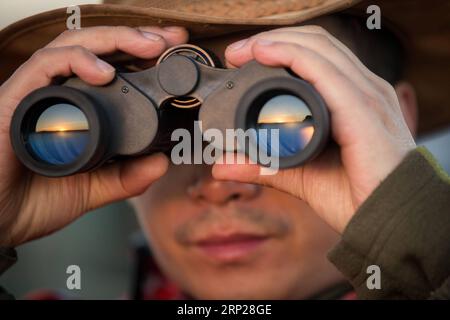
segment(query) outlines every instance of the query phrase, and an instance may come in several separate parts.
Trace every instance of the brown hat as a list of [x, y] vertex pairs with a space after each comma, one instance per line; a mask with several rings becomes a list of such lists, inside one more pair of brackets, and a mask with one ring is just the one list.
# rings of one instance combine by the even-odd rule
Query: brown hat
[[[402, 32], [407, 42], [409, 61], [406, 77], [416, 88], [419, 101], [419, 133], [427, 132], [450, 124], [450, 1], [446, 0], [386, 0], [372, 1], [348, 0], [189, 0], [107, 0], [105, 5], [81, 5], [82, 27], [102, 25], [125, 25], [134, 27], [149, 25], [176, 25], [187, 26], [193, 39], [210, 38], [239, 31], [250, 30], [260, 27], [293, 25], [334, 12], [348, 10], [365, 14], [367, 7], [372, 4], [377, 4], [381, 9], [383, 22], [387, 21], [398, 30]], [[67, 12], [65, 8], [46, 12], [24, 19], [9, 26], [0, 32], [0, 83], [7, 79], [17, 67], [27, 59], [33, 52], [42, 47], [66, 29]]]

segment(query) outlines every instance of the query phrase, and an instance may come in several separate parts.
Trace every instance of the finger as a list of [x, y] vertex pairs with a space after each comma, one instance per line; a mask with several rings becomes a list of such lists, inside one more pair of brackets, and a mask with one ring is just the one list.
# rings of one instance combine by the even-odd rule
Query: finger
[[314, 86], [322, 96], [327, 104], [331, 114], [333, 132], [333, 136], [343, 148], [346, 144], [354, 142], [348, 138], [354, 136], [351, 131], [352, 126], [348, 126], [349, 119], [357, 119], [362, 126], [366, 126], [370, 128], [377, 128], [377, 121], [381, 123], [380, 117], [374, 117], [374, 113], [378, 112], [370, 100], [371, 98], [356, 85], [331, 62], [314, 52], [297, 44], [277, 42], [268, 42], [265, 40], [258, 40], [253, 46], [253, 54], [256, 60], [265, 65], [287, 67]]
[[226, 64], [235, 67], [239, 67], [253, 59], [254, 59], [251, 49], [253, 45], [255, 40], [255, 36], [249, 38], [238, 40], [240, 41], [235, 42], [228, 46], [225, 50], [225, 58]]
[[347, 46], [321, 26], [313, 25], [308, 25], [304, 26], [292, 27], [281, 28], [273, 31], [280, 31], [295, 32], [308, 33], [314, 35], [318, 35], [327, 37], [332, 43], [348, 56], [349, 59], [360, 67], [368, 70], [367, 68], [361, 61], [354, 52], [347, 47]]
[[134, 56], [145, 59], [150, 59], [159, 56], [167, 47], [186, 42], [188, 38], [187, 32], [184, 28], [176, 27], [164, 29], [156, 27], [142, 27], [138, 29], [120, 26], [121, 27], [95, 27], [76, 30], [67, 30], [46, 46], [50, 48], [79, 45], [98, 55], [110, 54], [119, 50]]
[[[303, 198], [302, 176], [303, 172], [302, 168], [289, 169], [279, 170], [275, 175], [265, 175], [261, 174], [263, 167], [248, 160], [240, 164], [236, 162], [230, 163], [222, 162], [213, 164], [212, 173], [213, 177], [218, 180], [227, 180], [245, 183], [250, 183], [273, 187], [279, 190], [290, 193], [299, 198]], [[232, 155], [225, 154], [224, 157], [231, 157]]]
[[158, 26], [142, 26], [137, 28], [139, 31], [155, 33], [163, 37], [169, 46], [173, 46], [181, 44], [188, 42], [189, 38], [189, 34], [186, 28], [178, 26], [156, 27]]
[[56, 76], [62, 76], [67, 77], [75, 74], [87, 83], [94, 85], [103, 85], [111, 81], [115, 74], [115, 69], [110, 65], [97, 57], [86, 49], [80, 46], [71, 46], [73, 47], [51, 48], [47, 48], [37, 51], [26, 63], [22, 65], [4, 85], [5, 97], [16, 101], [17, 102], [30, 92], [38, 88], [49, 85]]
[[[354, 99], [355, 93], [359, 92], [347, 76], [340, 71], [336, 66], [324, 57], [309, 49], [298, 44], [281, 42], [275, 42], [264, 40], [257, 40], [252, 47], [252, 52], [255, 59], [261, 63], [270, 66], [287, 67], [317, 88], [324, 96], [324, 98], [330, 102], [330, 106], [335, 112], [339, 113], [341, 108], [332, 106], [341, 104], [338, 102], [343, 100], [347, 103]], [[343, 109], [352, 108], [350, 106]]]
[[297, 32], [313, 34], [325, 37], [330, 41], [338, 48], [347, 55], [347, 56], [366, 76], [369, 79], [380, 89], [384, 91], [387, 91], [386, 87], [388, 86], [387, 82], [383, 79], [374, 73], [366, 67], [355, 53], [342, 42], [322, 27], [317, 25], [305, 25], [307, 26], [287, 27], [281, 28], [270, 31], [264, 33], [275, 32]]
[[373, 92], [374, 88], [367, 75], [368, 69], [363, 69], [352, 60], [347, 54], [334, 44], [328, 36], [315, 33], [306, 33], [298, 31], [292, 31], [284, 29], [275, 30], [261, 33], [249, 39], [241, 49], [237, 50], [231, 50], [227, 51], [227, 61], [235, 65], [241, 65], [253, 59], [252, 47], [255, 42], [260, 39], [281, 42], [298, 44], [315, 52], [335, 65], [341, 72], [346, 74], [351, 80], [359, 85], [367, 92]]
[[319, 26], [311, 25], [306, 26], [288, 27], [271, 30], [272, 31], [263, 32], [247, 39], [243, 39], [234, 43], [227, 47], [226, 52], [226, 57], [229, 53], [232, 60], [234, 58], [241, 59], [244, 64], [248, 58], [251, 58], [251, 55], [247, 55], [243, 57], [235, 57], [237, 49], [241, 50], [245, 47], [247, 47], [259, 37], [265, 37], [273, 33], [279, 33], [286, 32], [291, 33], [293, 32], [302, 34], [306, 33], [314, 35], [318, 35], [326, 37], [337, 47], [343, 51], [347, 55], [350, 60], [362, 68], [368, 70], [356, 55], [346, 46], [340, 41], [323, 28]]
[[374, 73], [368, 68], [366, 67], [360, 59], [353, 51], [337, 38], [331, 34], [321, 26], [313, 25], [305, 25], [307, 26], [293, 27], [288, 27], [277, 30], [296, 31], [300, 31], [304, 33], [318, 34], [319, 35], [325, 36], [337, 47], [343, 52], [347, 55], [350, 60], [361, 69], [370, 80], [373, 81], [383, 89], [386, 81]]
[[164, 154], [159, 153], [153, 155], [129, 160], [116, 163], [112, 165], [101, 168], [91, 173], [89, 189], [88, 211], [113, 202], [136, 196], [142, 193], [156, 180], [165, 174], [168, 168], [168, 159]]
[[234, 69], [238, 67], [239, 66], [234, 65], [229, 61], [225, 59], [225, 67], [229, 69]]

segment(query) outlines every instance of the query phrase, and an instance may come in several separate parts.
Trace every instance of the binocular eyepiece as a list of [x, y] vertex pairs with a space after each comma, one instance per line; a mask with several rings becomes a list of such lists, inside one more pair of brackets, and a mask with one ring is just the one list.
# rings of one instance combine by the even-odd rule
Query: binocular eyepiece
[[[201, 121], [201, 130], [214, 129], [226, 136], [226, 130], [252, 131], [244, 147], [239, 148], [234, 145], [233, 150], [249, 154], [252, 146], [278, 158], [280, 168], [298, 166], [312, 159], [322, 151], [328, 141], [330, 124], [329, 114], [323, 99], [310, 84], [283, 68], [266, 67], [253, 60], [238, 69], [223, 69], [215, 66], [215, 60], [204, 50], [193, 45], [182, 45], [170, 49], [161, 56], [155, 66], [143, 71], [117, 74], [112, 82], [103, 87], [90, 86], [76, 77], [70, 78], [61, 85], [55, 85], [37, 89], [22, 100], [12, 118], [10, 133], [12, 145], [19, 160], [29, 169], [39, 174], [52, 177], [65, 176], [93, 170], [109, 161], [161, 151], [168, 152], [174, 145], [170, 135], [177, 127], [192, 130], [194, 121]], [[256, 156], [255, 161], [265, 165]], [[271, 132], [278, 133], [272, 137]]]

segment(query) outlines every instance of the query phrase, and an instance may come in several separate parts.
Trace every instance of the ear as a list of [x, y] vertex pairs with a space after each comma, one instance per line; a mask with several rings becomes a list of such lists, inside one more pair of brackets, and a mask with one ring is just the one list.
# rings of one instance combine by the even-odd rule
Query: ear
[[400, 105], [403, 115], [408, 126], [413, 136], [416, 136], [418, 124], [418, 107], [416, 95], [414, 87], [410, 83], [403, 81], [401, 81], [394, 86]]

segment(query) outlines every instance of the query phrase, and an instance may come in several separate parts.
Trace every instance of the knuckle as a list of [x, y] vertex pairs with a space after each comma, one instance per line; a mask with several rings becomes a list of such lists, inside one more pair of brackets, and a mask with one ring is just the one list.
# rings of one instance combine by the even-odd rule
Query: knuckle
[[331, 48], [335, 47], [335, 46], [329, 37], [323, 34], [319, 34], [315, 36], [318, 38], [317, 39], [316, 41], [318, 42], [320, 47], [325, 48]]
[[396, 92], [393, 86], [386, 80], [380, 76], [374, 73], [372, 73], [373, 80], [376, 86], [383, 92], [385, 97], [396, 97]]
[[287, 54], [285, 57], [285, 62], [293, 67], [298, 63], [301, 61], [300, 57], [304, 57], [304, 56], [308, 55], [308, 51], [304, 47], [299, 44], [293, 43], [277, 43], [273, 46], [280, 52], [286, 52]]
[[389, 82], [384, 79], [380, 77], [379, 78], [379, 82], [382, 89], [386, 92], [391, 95], [396, 95], [395, 89], [394, 88]]
[[372, 91], [374, 92], [370, 92], [366, 93], [365, 98], [365, 102], [366, 106], [370, 108], [371, 110], [375, 110], [380, 111], [380, 110], [382, 107], [384, 101], [384, 97], [383, 96], [380, 92], [376, 91]]
[[284, 49], [285, 48], [292, 53], [296, 54], [303, 53], [305, 52], [305, 48], [301, 45], [297, 43], [279, 43], [275, 45], [278, 45], [280, 49]]
[[138, 32], [139, 31], [135, 29], [130, 27], [124, 26], [113, 26], [111, 30], [115, 33], [113, 34], [125, 34], [123, 33], [130, 34], [137, 34]]
[[364, 93], [363, 95], [364, 105], [370, 109], [371, 109], [378, 104], [377, 103], [375, 96], [371, 93]]
[[282, 27], [284, 28], [277, 28], [261, 32], [258, 34], [264, 34], [279, 33], [288, 32], [293, 28], [286, 27]]
[[278, 29], [282, 31], [297, 32], [302, 32], [303, 26], [296, 26], [292, 27], [285, 27]]
[[301, 51], [305, 48], [301, 45], [296, 43], [290, 43], [286, 45], [291, 48], [293, 50], [297, 51]]
[[58, 35], [53, 42], [49, 44], [50, 46], [55, 43], [68, 41], [66, 40], [73, 38], [73, 35], [78, 32], [80, 31], [78, 30], [67, 29]]
[[252, 35], [248, 38], [250, 41], [254, 41], [260, 38], [267, 36], [268, 33], [269, 35], [269, 31], [263, 31], [265, 32], [261, 32], [257, 34]]
[[189, 34], [187, 30], [183, 28], [180, 28], [179, 32], [174, 33], [174, 38], [178, 40], [179, 41], [186, 41], [189, 36]]
[[91, 55], [90, 51], [88, 50], [84, 47], [80, 45], [72, 45], [74, 46], [69, 46], [65, 48], [70, 54], [78, 56]]
[[120, 47], [125, 45], [126, 43], [135, 42], [135, 45], [139, 45], [139, 42], [132, 41], [142, 33], [137, 29], [125, 26], [114, 26], [108, 28], [108, 31], [105, 36], [110, 40], [108, 41], [115, 43], [115, 47], [120, 48]]
[[47, 48], [41, 48], [39, 49], [33, 53], [29, 60], [31, 62], [38, 62], [43, 60], [54, 50]]
[[328, 37], [329, 36], [330, 36], [329, 32], [321, 26], [317, 25], [311, 25], [307, 27], [311, 30], [311, 31]]
[[267, 38], [270, 37], [270, 36], [278, 33], [278, 31], [274, 30], [269, 30], [271, 31], [266, 31], [258, 33], [258, 34], [253, 35], [248, 39], [255, 40], [263, 38]]
[[73, 36], [73, 34], [78, 33], [78, 30], [76, 29], [68, 29], [64, 31], [57, 37], [60, 38], [68, 38]]

